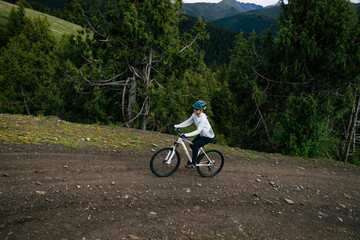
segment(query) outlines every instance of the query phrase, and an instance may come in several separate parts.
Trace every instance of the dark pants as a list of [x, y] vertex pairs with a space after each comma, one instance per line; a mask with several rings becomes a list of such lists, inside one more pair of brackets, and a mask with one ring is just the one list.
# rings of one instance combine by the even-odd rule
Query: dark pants
[[192, 143], [190, 146], [192, 150], [192, 162], [195, 164], [197, 161], [197, 157], [199, 149], [209, 143], [213, 142], [214, 138], [202, 137], [199, 135], [194, 139], [193, 139]]

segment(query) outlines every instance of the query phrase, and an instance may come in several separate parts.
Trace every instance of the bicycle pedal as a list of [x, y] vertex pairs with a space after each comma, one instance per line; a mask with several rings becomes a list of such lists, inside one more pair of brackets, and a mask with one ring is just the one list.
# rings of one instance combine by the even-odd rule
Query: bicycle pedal
[[189, 169], [192, 169], [196, 167], [195, 165], [191, 163], [192, 164], [185, 164], [185, 167]]

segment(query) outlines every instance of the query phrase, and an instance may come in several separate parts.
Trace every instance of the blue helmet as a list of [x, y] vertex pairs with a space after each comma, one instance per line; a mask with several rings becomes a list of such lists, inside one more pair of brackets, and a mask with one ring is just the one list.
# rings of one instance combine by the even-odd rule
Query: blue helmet
[[193, 103], [193, 108], [198, 109], [205, 110], [206, 108], [206, 102], [201, 100], [197, 101], [194, 105]]

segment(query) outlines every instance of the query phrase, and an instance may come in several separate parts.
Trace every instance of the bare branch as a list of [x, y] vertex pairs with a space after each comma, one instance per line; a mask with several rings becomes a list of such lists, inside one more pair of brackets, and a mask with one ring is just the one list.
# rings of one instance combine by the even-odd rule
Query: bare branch
[[269, 142], [273, 145], [272, 139], [271, 139], [267, 125], [265, 121], [258, 105], [255, 99], [254, 101], [256, 105], [257, 110], [260, 116], [262, 122], [266, 131], [267, 139], [268, 137]]
[[102, 62], [97, 62], [91, 61], [83, 55], [80, 56], [87, 62], [91, 64], [100, 65], [104, 63]]
[[92, 25], [89, 21], [90, 20], [86, 19], [87, 23], [92, 30], [93, 32], [102, 37], [108, 40], [109, 38], [109, 37], [97, 31]]
[[171, 92], [171, 94], [177, 95], [183, 97], [187, 97], [192, 96], [195, 94], [193, 92], [189, 94], [185, 95], [174, 92]]
[[129, 66], [130, 71], [137, 77], [141, 79], [145, 79], [141, 76], [140, 76], [137, 70], [137, 68], [136, 70], [133, 66]]
[[75, 1], [79, 4], [80, 8], [81, 11], [83, 16], [86, 17], [86, 21], [89, 26], [92, 30], [93, 32], [102, 37], [107, 39], [108, 41], [108, 37], [106, 35], [102, 34], [95, 29], [90, 22], [85, 13], [83, 9], [79, 3], [80, 2]]
[[164, 87], [154, 79], [153, 78], [150, 82], [150, 83], [154, 82], [161, 88], [165, 90], [167, 88]]
[[187, 48], [191, 47], [191, 45], [195, 42], [199, 35], [200, 34], [197, 34], [194, 39], [190, 44], [186, 46], [182, 49], [181, 48], [180, 53], [187, 49]]
[[[264, 76], [256, 71], [255, 67], [251, 66], [251, 67], [256, 74], [260, 77], [267, 81], [275, 83], [280, 83], [278, 84], [282, 83], [282, 82], [270, 79]], [[311, 81], [307, 81], [309, 82], [300, 83], [294, 82], [285, 82], [282, 84], [295, 85], [303, 85], [311, 83]]]
[[145, 104], [149, 98], [150, 97], [146, 97], [146, 99], [145, 99], [139, 112], [134, 118], [123, 124], [121, 125], [126, 125], [138, 118], [142, 113], [142, 112], [144, 108]]
[[119, 85], [124, 86], [126, 85], [126, 80], [114, 81], [115, 79], [120, 77], [127, 72], [123, 72], [109, 79], [105, 80], [92, 81], [86, 78], [83, 74], [81, 70], [80, 71], [81, 75], [86, 82], [90, 85], [95, 86], [121, 86]]
[[[167, 89], [164, 87], [158, 82], [154, 79], [152, 79], [150, 83], [153, 82], [155, 82], [157, 85], [163, 89]], [[152, 67], [151, 69], [155, 71], [160, 75], [165, 78], [167, 77], [164, 75], [155, 68]]]
[[255, 54], [258, 59], [261, 59], [256, 50], [254, 42], [253, 42], [252, 46], [254, 54]]

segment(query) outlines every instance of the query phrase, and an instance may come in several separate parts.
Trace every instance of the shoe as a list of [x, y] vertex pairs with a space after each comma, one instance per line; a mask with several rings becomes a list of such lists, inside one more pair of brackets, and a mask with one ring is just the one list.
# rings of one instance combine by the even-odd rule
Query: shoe
[[187, 168], [191, 169], [195, 168], [195, 165], [191, 162], [189, 160], [185, 166]]

